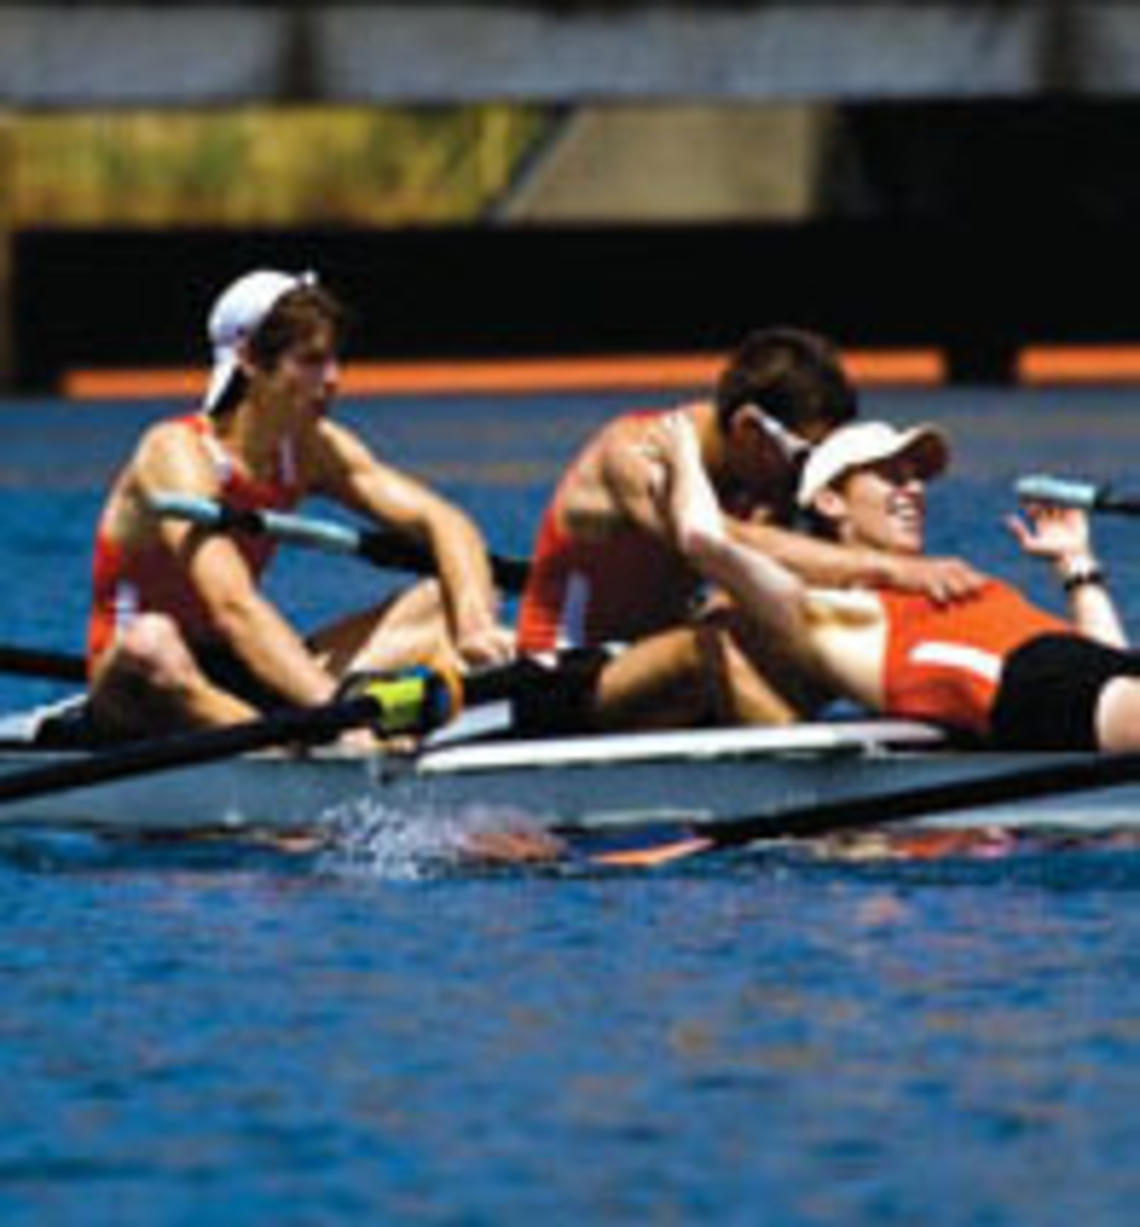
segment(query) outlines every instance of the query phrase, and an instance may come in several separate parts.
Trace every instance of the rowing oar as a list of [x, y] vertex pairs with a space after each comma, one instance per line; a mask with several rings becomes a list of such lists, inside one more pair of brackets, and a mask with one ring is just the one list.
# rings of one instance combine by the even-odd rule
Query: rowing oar
[[[430, 550], [390, 530], [363, 529], [320, 518], [280, 512], [240, 510], [202, 497], [163, 493], [152, 500], [153, 509], [160, 515], [182, 519], [217, 532], [231, 532], [270, 536], [281, 541], [330, 552], [355, 556], [379, 566], [425, 575], [435, 574], [438, 566]], [[72, 682], [86, 682], [86, 665], [83, 656], [23, 646], [0, 644], [0, 673]], [[525, 584], [530, 562], [526, 558], [491, 554], [490, 562], [495, 582], [508, 593], [520, 593]]]
[[532, 706], [539, 701], [552, 706], [560, 689], [578, 693], [591, 674], [580, 665], [586, 653], [567, 652], [543, 658], [528, 657], [461, 677], [445, 675], [418, 665], [389, 673], [364, 673], [347, 678], [339, 697], [328, 704], [306, 708], [286, 708], [261, 718], [221, 728], [184, 733], [119, 745], [74, 758], [0, 775], [0, 804], [214, 761], [281, 745], [317, 745], [347, 730], [366, 726], [382, 737], [423, 736], [450, 722], [464, 704], [486, 703], [532, 695]]
[[73, 654], [9, 645], [0, 645], [0, 672], [19, 675], [72, 682], [86, 682], [86, 665], [83, 657]]
[[[364, 529], [325, 519], [289, 513], [240, 509], [202, 497], [165, 493], [153, 496], [149, 502], [158, 515], [185, 520], [212, 531], [269, 536], [281, 541], [335, 553], [357, 556], [378, 566], [405, 570], [418, 574], [436, 574], [436, 560], [430, 550], [390, 530]], [[495, 582], [507, 592], [518, 593], [525, 585], [529, 564], [528, 559], [491, 554], [490, 561]]]
[[[823, 836], [861, 827], [872, 828], [925, 816], [1095, 790], [1140, 781], [1140, 754], [1042, 755], [1043, 761], [973, 778], [877, 792], [858, 797], [773, 808], [753, 816], [692, 822], [681, 836], [648, 846], [595, 857], [603, 863], [636, 866], [653, 866], [703, 852], [727, 849], [764, 841]], [[984, 752], [978, 752], [979, 761], [984, 763]]]
[[318, 745], [348, 730], [367, 726], [383, 737], [422, 733], [445, 722], [450, 716], [450, 693], [443, 679], [431, 670], [414, 668], [389, 675], [369, 678], [344, 697], [323, 705], [304, 708], [288, 708], [239, 724], [129, 743], [83, 756], [0, 776], [0, 804], [173, 769], [198, 765], [281, 745]]
[[1044, 474], [1035, 474], [1020, 478], [1016, 484], [1016, 491], [1020, 499], [1062, 506], [1081, 508], [1093, 512], [1132, 516], [1140, 515], [1140, 497], [1116, 495], [1108, 485], [1055, 477]]

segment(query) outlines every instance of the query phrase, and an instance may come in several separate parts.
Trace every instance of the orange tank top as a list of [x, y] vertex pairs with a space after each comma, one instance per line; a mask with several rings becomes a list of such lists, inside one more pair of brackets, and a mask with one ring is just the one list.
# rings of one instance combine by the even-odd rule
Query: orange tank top
[[1043, 633], [1075, 633], [1072, 625], [1032, 605], [1018, 591], [1001, 581], [989, 580], [975, 597], [941, 606], [922, 594], [884, 590], [879, 593], [887, 617], [888, 633], [883, 682], [886, 713], [896, 716], [928, 720], [982, 735], [988, 731], [989, 718], [1006, 659], [1018, 647]]
[[[142, 611], [163, 612], [174, 618], [188, 643], [207, 646], [217, 638], [205, 605], [191, 585], [184, 568], [158, 539], [139, 547], [127, 547], [111, 537], [106, 527], [106, 507], [96, 533], [93, 563], [93, 597], [88, 626], [87, 657], [89, 670], [115, 639], [116, 635]], [[233, 459], [213, 433], [210, 422], [202, 415], [194, 414], [176, 419], [203, 439], [215, 465], [221, 502], [242, 510], [287, 510], [295, 506], [301, 495], [295, 459], [288, 447], [283, 448], [275, 478], [267, 481], [256, 479], [238, 469]], [[233, 540], [255, 577], [260, 577], [276, 546], [270, 537], [239, 535]]]

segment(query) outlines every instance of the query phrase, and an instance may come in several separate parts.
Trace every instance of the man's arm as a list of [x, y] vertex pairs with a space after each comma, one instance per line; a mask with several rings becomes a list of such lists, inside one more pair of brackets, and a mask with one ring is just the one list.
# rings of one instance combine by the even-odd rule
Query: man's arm
[[815, 586], [836, 588], [856, 586], [893, 588], [898, 590], [924, 593], [940, 603], [963, 599], [979, 590], [985, 582], [985, 576], [963, 560], [951, 557], [937, 558], [896, 555], [868, 548], [847, 546], [817, 539], [805, 533], [760, 523], [731, 520], [728, 525], [733, 539], [764, 553]]
[[[167, 517], [156, 522], [155, 532], [182, 565], [223, 640], [258, 680], [293, 704], [313, 704], [329, 701], [336, 685], [308, 651], [298, 634], [269, 601], [260, 594], [243, 556], [229, 537], [208, 532]], [[196, 440], [168, 429], [150, 435], [140, 450], [135, 468], [137, 488], [143, 502], [155, 493], [172, 491], [212, 498], [219, 497], [215, 478]]]
[[449, 625], [459, 653], [470, 664], [497, 663], [508, 659], [512, 651], [510, 636], [498, 622], [498, 602], [485, 542], [477, 526], [463, 511], [416, 480], [377, 460], [361, 440], [344, 428], [326, 420], [321, 428], [316, 489], [354, 510], [385, 523], [428, 547], [435, 557]]
[[582, 463], [583, 476], [563, 512], [569, 520], [587, 522], [595, 515], [600, 519], [616, 516], [647, 535], [680, 549], [668, 501], [673, 465], [668, 436], [671, 425], [685, 421], [684, 411], [678, 410], [655, 418], [637, 419], [620, 419], [609, 427], [598, 442], [595, 454], [588, 456]]
[[[861, 547], [851, 547], [824, 541], [801, 532], [756, 521], [745, 521], [725, 516], [725, 524], [731, 539], [767, 555], [812, 586], [833, 588], [857, 586], [884, 587], [924, 593], [940, 602], [959, 600], [980, 590], [986, 577], [959, 558], [907, 557]], [[611, 496], [624, 514], [645, 532], [672, 542], [683, 556], [688, 552], [677, 531], [677, 512], [670, 499], [677, 462], [671, 438], [689, 419], [682, 409], [634, 427], [640, 434], [612, 432], [602, 443], [598, 466]]]
[[621, 420], [608, 430], [600, 444], [596, 466], [608, 502], [626, 519], [647, 535], [667, 544], [695, 567], [697, 561], [690, 556], [693, 539], [684, 526], [689, 510], [687, 494], [696, 483], [695, 477], [681, 471], [688, 466], [697, 466], [710, 495], [702, 501], [715, 510], [727, 526], [731, 521], [725, 517], [711, 489], [700, 450], [696, 426], [689, 407], [683, 407], [650, 418]]
[[667, 498], [670, 517], [675, 527], [679, 547], [706, 580], [726, 590], [751, 618], [801, 658], [811, 659], [813, 654], [808, 612], [808, 590], [805, 582], [774, 557], [733, 539], [700, 458], [696, 437], [690, 423], [680, 417], [671, 422], [667, 445], [670, 463], [670, 480]]

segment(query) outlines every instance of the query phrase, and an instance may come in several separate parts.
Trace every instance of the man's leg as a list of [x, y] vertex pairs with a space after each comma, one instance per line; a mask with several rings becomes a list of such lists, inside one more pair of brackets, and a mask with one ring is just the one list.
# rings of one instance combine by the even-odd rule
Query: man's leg
[[690, 727], [708, 721], [714, 709], [714, 693], [704, 665], [704, 656], [697, 629], [691, 626], [679, 626], [650, 636], [633, 644], [603, 667], [599, 676], [592, 705], [592, 727], [601, 731], [647, 728]]
[[1140, 750], [1140, 678], [1132, 676], [1120, 676], [1109, 681], [1101, 691], [1096, 710], [1096, 729], [1098, 745], [1101, 750], [1113, 752], [1123, 752]]
[[692, 727], [700, 725], [781, 725], [793, 722], [818, 705], [818, 696], [808, 693], [799, 674], [758, 637], [750, 621], [736, 609], [721, 604], [694, 623], [669, 629], [636, 642], [602, 668], [594, 693], [591, 727], [601, 731], [646, 728]]
[[143, 614], [129, 626], [109, 652], [90, 688], [90, 712], [95, 727], [103, 736], [128, 738], [159, 735], [187, 728], [221, 726], [252, 718], [257, 712], [242, 700], [212, 684], [202, 673], [172, 620], [161, 614]]
[[715, 722], [724, 725], [785, 725], [807, 718], [827, 701], [828, 696], [808, 679], [793, 659], [757, 627], [753, 620], [735, 605], [719, 599], [705, 614], [700, 626], [706, 661], [706, 669], [715, 682]]
[[345, 617], [320, 629], [309, 637], [309, 645], [324, 667], [337, 678], [356, 670], [391, 670], [415, 664], [436, 663], [453, 669], [457, 659], [449, 634], [438, 581], [430, 580], [418, 583], [377, 606]]

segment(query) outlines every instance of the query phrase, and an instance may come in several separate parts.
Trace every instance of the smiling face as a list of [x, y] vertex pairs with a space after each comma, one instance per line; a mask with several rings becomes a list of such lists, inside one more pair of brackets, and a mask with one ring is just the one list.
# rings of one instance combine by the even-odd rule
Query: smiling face
[[917, 555], [923, 551], [925, 539], [926, 484], [924, 468], [915, 457], [905, 453], [850, 470], [817, 495], [815, 509], [835, 526], [838, 538], [842, 543], [879, 549], [891, 553]]

